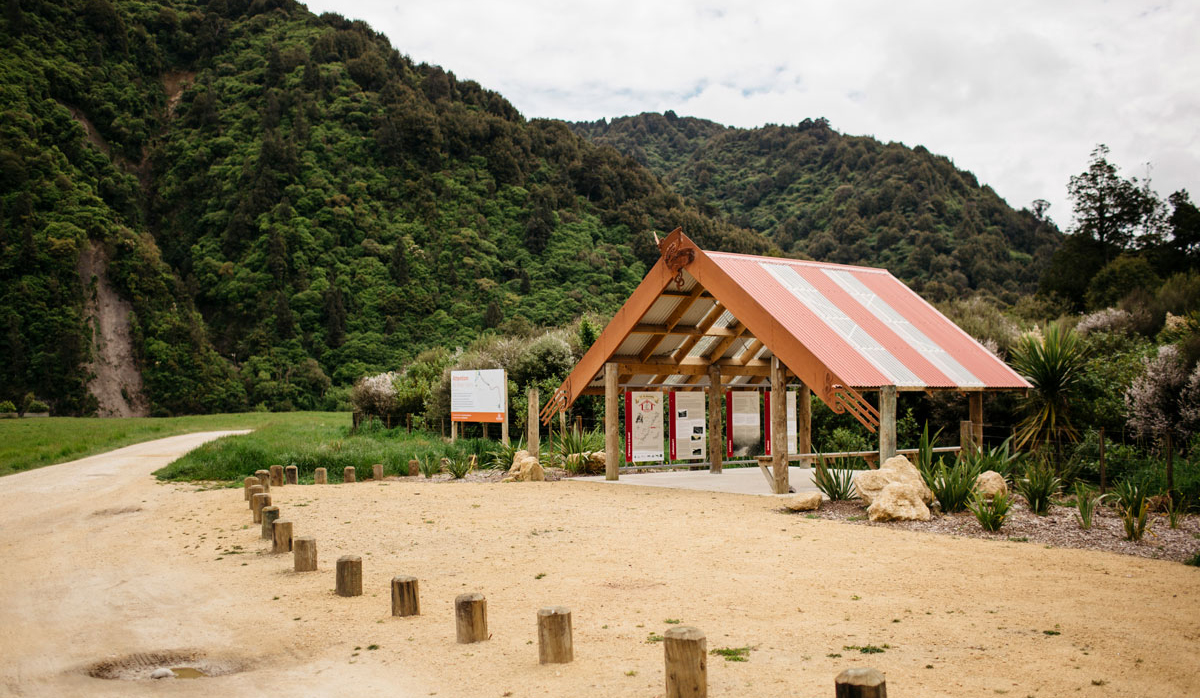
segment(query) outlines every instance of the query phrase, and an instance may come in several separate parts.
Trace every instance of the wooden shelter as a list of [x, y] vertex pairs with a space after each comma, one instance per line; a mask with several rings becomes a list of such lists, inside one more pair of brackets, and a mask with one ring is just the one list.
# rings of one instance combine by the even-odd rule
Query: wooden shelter
[[[677, 229], [659, 242], [660, 258], [540, 413], [545, 423], [584, 394], [605, 395], [606, 477], [617, 479], [620, 437], [618, 414], [621, 389], [708, 390], [708, 448], [712, 472], [720, 473], [724, 449], [720, 388], [745, 389], [770, 386], [773, 491], [788, 492], [785, 398], [788, 385], [799, 385], [798, 450], [805, 455], [811, 454], [811, 393], [836, 413], [850, 413], [872, 432], [878, 432], [880, 461], [896, 454], [896, 391], [960, 391], [968, 394], [972, 431], [977, 443], [982, 433], [982, 394], [987, 391], [1029, 389], [1030, 385], [1008, 366], [884, 269], [705, 251]], [[875, 405], [863, 396], [866, 391], [879, 393]]]

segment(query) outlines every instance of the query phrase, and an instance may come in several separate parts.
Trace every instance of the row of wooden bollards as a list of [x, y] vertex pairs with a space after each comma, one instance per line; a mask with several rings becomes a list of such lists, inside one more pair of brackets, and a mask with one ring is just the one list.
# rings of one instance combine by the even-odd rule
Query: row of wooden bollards
[[[261, 471], [245, 480], [245, 492], [256, 523], [261, 523], [261, 538], [272, 541], [272, 553], [294, 552], [294, 571], [317, 571], [316, 541], [311, 537], [293, 537], [292, 521], [280, 519], [279, 507], [271, 505], [270, 484], [295, 483], [295, 466], [272, 466], [271, 471]], [[681, 625], [668, 630], [663, 634], [666, 698], [703, 698], [707, 696], [707, 646], [705, 633], [697, 628]], [[547, 606], [537, 611], [539, 664], [571, 663], [574, 658], [571, 610], [562, 606]], [[490, 639], [487, 622], [487, 600], [481, 593], [463, 593], [455, 598], [456, 641], [465, 645]], [[886, 698], [886, 684], [883, 674], [871, 668], [852, 668], [842, 672], [835, 679], [835, 698]], [[396, 576], [391, 579], [391, 611], [393, 616], [403, 617], [420, 615], [419, 581], [413, 576]], [[336, 561], [335, 590], [339, 596], [351, 597], [363, 595], [363, 571], [361, 555], [343, 555]], [[275, 468], [283, 470], [276, 481]], [[355, 482], [351, 471], [346, 482]], [[320, 467], [318, 476], [325, 475]]]
[[[272, 486], [278, 487], [287, 484], [293, 485], [298, 484], [298, 470], [296, 466], [290, 465], [285, 468], [279, 465], [274, 465], [267, 469], [259, 469], [254, 476], [245, 477], [244, 485], [248, 500], [250, 495], [249, 491], [252, 486], [259, 485], [263, 487], [263, 492], [269, 492]], [[319, 467], [314, 470], [314, 484], [328, 484], [327, 468]], [[343, 482], [351, 484], [356, 482], [356, 467], [348, 466], [343, 469]], [[375, 481], [381, 481], [384, 476], [384, 465], [375, 463], [372, 467], [372, 476]], [[410, 464], [410, 476], [414, 469]]]

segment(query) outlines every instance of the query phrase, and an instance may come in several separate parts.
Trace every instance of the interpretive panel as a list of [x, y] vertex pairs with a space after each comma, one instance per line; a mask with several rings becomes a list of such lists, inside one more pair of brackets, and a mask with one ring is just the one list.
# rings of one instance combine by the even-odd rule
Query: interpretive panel
[[657, 392], [626, 391], [626, 462], [662, 462], [664, 458], [664, 414], [663, 393]]
[[672, 460], [704, 460], [707, 456], [706, 452], [707, 434], [705, 395], [702, 391], [671, 391], [670, 396], [670, 447]]
[[730, 391], [726, 393], [727, 415], [727, 457], [746, 457], [758, 451], [762, 441], [759, 406], [760, 397], [758, 391]]
[[507, 403], [507, 390], [506, 375], [504, 369], [451, 371], [451, 420], [458, 422], [502, 422], [506, 419]]

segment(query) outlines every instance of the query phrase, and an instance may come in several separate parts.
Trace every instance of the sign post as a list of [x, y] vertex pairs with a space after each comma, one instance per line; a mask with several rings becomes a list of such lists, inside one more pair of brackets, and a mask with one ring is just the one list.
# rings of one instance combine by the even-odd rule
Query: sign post
[[503, 369], [451, 371], [451, 413], [452, 441], [456, 434], [455, 423], [462, 422], [501, 423], [502, 440], [507, 438], [508, 403], [507, 377]]

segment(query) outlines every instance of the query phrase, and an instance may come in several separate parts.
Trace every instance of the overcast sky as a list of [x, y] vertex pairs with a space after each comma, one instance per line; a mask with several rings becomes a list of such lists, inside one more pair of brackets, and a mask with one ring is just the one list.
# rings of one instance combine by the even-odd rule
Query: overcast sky
[[414, 0], [410, 1], [316, 0], [307, 4], [313, 12], [333, 11], [367, 21], [414, 61], [436, 64], [501, 93], [526, 116], [586, 120], [665, 110], [740, 127], [794, 123], [823, 116], [840, 132], [924, 146], [971, 171], [1017, 209], [1040, 197], [1053, 203], [1049, 215], [1065, 228], [1071, 219], [1066, 189], [1069, 177], [1084, 170], [1094, 145], [1105, 142], [1124, 175], [1149, 176], [1162, 197], [1184, 187], [1200, 200], [1200, 2], [1173, 0], [1155, 3], [1078, 1], [896, 2], [745, 0], [741, 2], [513, 0]]

